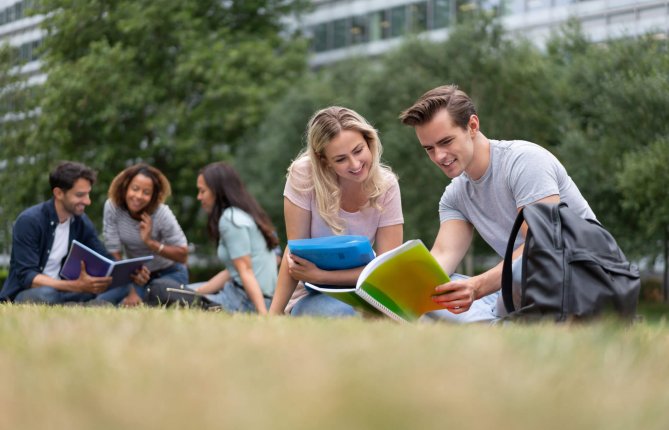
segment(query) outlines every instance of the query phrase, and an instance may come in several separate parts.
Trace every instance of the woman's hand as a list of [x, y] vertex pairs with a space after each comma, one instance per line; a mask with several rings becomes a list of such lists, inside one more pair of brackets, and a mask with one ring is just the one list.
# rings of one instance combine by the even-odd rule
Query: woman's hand
[[142, 268], [137, 269], [134, 273], [130, 275], [130, 277], [134, 284], [141, 286], [145, 285], [149, 282], [151, 273], [149, 269], [145, 266], [140, 267]]
[[290, 252], [287, 259], [288, 263], [288, 271], [292, 278], [299, 281], [303, 281], [316, 284], [323, 283], [323, 270], [319, 269], [316, 265], [309, 261], [291, 253]]
[[141, 214], [141, 220], [139, 224], [139, 230], [140, 236], [143, 242], [149, 246], [151, 240], [152, 226], [152, 220], [150, 216], [145, 212]]

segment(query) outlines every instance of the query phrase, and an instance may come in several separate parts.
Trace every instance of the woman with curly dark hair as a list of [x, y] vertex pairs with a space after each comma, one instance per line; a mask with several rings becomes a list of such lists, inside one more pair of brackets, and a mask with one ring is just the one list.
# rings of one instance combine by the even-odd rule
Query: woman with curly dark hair
[[156, 168], [144, 163], [140, 163], [128, 167], [116, 176], [110, 186], [107, 200], [104, 207], [103, 233], [105, 246], [114, 257], [120, 259], [124, 253], [126, 259], [146, 255], [153, 254], [154, 258], [146, 264], [145, 272], [149, 281], [144, 285], [129, 285], [112, 289], [98, 296], [98, 300], [129, 306], [140, 304], [145, 296], [145, 287], [158, 278], [172, 279], [179, 283], [188, 283], [188, 271], [186, 266], [188, 255], [187, 239], [174, 214], [164, 202], [171, 193], [171, 186], [164, 174]]

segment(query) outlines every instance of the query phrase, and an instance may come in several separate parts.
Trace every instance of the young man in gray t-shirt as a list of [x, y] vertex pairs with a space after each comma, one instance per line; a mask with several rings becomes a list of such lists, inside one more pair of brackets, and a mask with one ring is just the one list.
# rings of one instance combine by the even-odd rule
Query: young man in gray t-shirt
[[[448, 273], [452, 274], [466, 253], [471, 243], [474, 228], [499, 255], [503, 256], [512, 226], [519, 210], [526, 205], [536, 203], [556, 203], [563, 201], [584, 218], [596, 219], [594, 214], [563, 166], [550, 152], [535, 144], [523, 141], [500, 141], [490, 140], [480, 132], [479, 121], [473, 102], [464, 92], [452, 85], [438, 87], [429, 91], [419, 98], [416, 103], [399, 116], [403, 123], [414, 127], [418, 139], [430, 158], [452, 181], [446, 188], [439, 203], [440, 228], [431, 252]], [[499, 293], [501, 286], [502, 262], [485, 272], [469, 278], [455, 276], [449, 283], [437, 286], [435, 300], [449, 312], [439, 312], [440, 317], [463, 322], [490, 320], [501, 315], [503, 307]], [[522, 255], [524, 239], [518, 237], [513, 255], [514, 261]], [[526, 232], [526, 225], [522, 226], [522, 237]]]

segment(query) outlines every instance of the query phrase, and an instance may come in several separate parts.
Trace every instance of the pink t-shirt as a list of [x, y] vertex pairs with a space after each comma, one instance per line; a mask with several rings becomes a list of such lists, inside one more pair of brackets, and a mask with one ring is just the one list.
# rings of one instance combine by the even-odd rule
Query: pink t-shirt
[[[377, 201], [382, 210], [377, 209], [368, 205], [357, 212], [351, 213], [340, 209], [339, 214], [344, 223], [345, 228], [344, 235], [362, 235], [367, 236], [372, 244], [374, 243], [377, 229], [381, 227], [403, 224], [403, 218], [399, 185], [394, 175], [388, 175], [387, 180], [391, 183], [387, 190]], [[284, 196], [297, 206], [311, 212], [311, 233], [310, 237], [314, 238], [328, 236], [335, 234], [325, 222], [318, 211], [315, 194], [312, 190], [306, 193], [297, 191], [294, 187], [306, 189], [306, 185], [312, 183], [311, 176], [311, 166], [307, 158], [302, 158], [296, 162], [294, 168], [295, 174], [289, 176], [284, 191]]]
[[[339, 216], [343, 221], [345, 228], [344, 235], [362, 235], [368, 237], [371, 243], [375, 243], [376, 231], [381, 227], [403, 224], [403, 217], [399, 185], [396, 178], [389, 174], [386, 179], [391, 183], [387, 190], [377, 201], [382, 210], [377, 209], [368, 205], [356, 212], [352, 213], [340, 209]], [[311, 220], [310, 237], [314, 238], [334, 235], [335, 234], [320, 215], [313, 190], [305, 193], [298, 191], [295, 187], [304, 188], [313, 182], [311, 178], [311, 166], [307, 158], [302, 158], [296, 162], [293, 168], [294, 174], [289, 175], [284, 191], [284, 196], [297, 206], [311, 212]], [[299, 282], [286, 308], [285, 312], [289, 314], [295, 303], [308, 294], [303, 283]]]

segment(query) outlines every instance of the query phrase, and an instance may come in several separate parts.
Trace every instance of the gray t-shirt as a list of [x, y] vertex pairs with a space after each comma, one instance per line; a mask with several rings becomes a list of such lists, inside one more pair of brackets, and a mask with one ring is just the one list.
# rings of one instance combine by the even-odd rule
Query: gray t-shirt
[[[109, 198], [104, 205], [103, 227], [104, 243], [109, 252], [123, 252], [126, 258], [133, 258], [141, 256], [154, 254], [154, 258], [145, 265], [153, 272], [173, 266], [174, 261], [156, 254], [142, 241], [139, 228], [140, 221], [133, 219], [127, 211], [116, 206]], [[160, 204], [156, 210], [151, 216], [152, 222], [152, 228], [151, 237], [155, 240], [166, 245], [187, 246], [187, 238], [170, 208], [164, 204]]]
[[[568, 175], [565, 169], [555, 156], [541, 146], [525, 141], [502, 141], [490, 140], [490, 164], [484, 175], [478, 180], [473, 180], [465, 173], [453, 179], [446, 188], [439, 203], [440, 222], [451, 220], [464, 220], [470, 222], [481, 236], [500, 256], [504, 255], [509, 235], [517, 214], [517, 209], [549, 196], [559, 194], [561, 200], [583, 218], [596, 219], [595, 215], [573, 181]], [[520, 234], [516, 240], [515, 248], [524, 242]]]
[[254, 274], [264, 295], [273, 297], [277, 279], [277, 266], [275, 253], [267, 247], [267, 244], [260, 230], [252, 217], [246, 212], [236, 207], [229, 207], [224, 210], [219, 221], [219, 227], [220, 237], [218, 249], [218, 256], [230, 273], [233, 279], [238, 285], [242, 285], [241, 279], [234, 265], [233, 260], [247, 255], [251, 257], [252, 266]]

